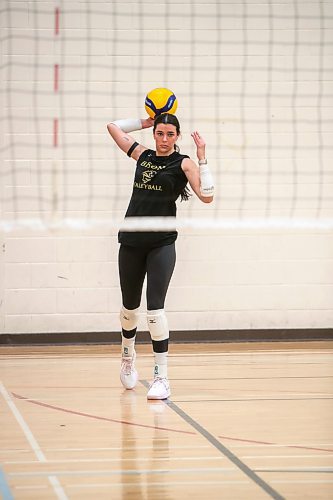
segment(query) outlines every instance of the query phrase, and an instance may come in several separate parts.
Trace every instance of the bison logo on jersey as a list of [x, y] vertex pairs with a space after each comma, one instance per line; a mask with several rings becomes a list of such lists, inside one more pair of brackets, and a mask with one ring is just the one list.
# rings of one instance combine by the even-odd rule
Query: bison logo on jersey
[[147, 170], [143, 172], [142, 177], [142, 182], [145, 184], [149, 182], [155, 176], [156, 172], [156, 171]]

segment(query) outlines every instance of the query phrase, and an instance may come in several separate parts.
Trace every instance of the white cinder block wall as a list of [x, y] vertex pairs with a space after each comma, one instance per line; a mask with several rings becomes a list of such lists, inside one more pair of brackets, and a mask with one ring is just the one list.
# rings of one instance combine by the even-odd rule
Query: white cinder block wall
[[[207, 207], [194, 199], [179, 206], [179, 218], [207, 218], [207, 224], [181, 230], [177, 246], [177, 265], [166, 303], [171, 330], [190, 330], [229, 329], [325, 328], [333, 325], [333, 230], [298, 225], [316, 219], [319, 224], [332, 217], [333, 201], [332, 123], [333, 67], [333, 2], [279, 0], [215, 1], [204, 0], [34, 1], [4, 1], [0, 26], [4, 39], [1, 55], [2, 75], [2, 128], [1, 209], [0, 325], [2, 333], [80, 332], [117, 331], [121, 301], [117, 270], [117, 229], [107, 223], [123, 216], [130, 196], [134, 162], [117, 152], [106, 130], [107, 122], [120, 117], [145, 116], [143, 103], [146, 92], [157, 86], [172, 87], [179, 100], [178, 116], [182, 126], [181, 150], [196, 158], [189, 132], [198, 128], [207, 139], [207, 155], [216, 180], [216, 201]], [[291, 217], [295, 226], [270, 228], [270, 220]], [[135, 137], [152, 147], [151, 131], [142, 131]], [[211, 221], [229, 221], [232, 228], [209, 228]], [[268, 226], [252, 227], [257, 218], [266, 220]], [[31, 227], [31, 221], [41, 219], [45, 227]], [[89, 228], [78, 225], [83, 220], [91, 221]], [[65, 219], [77, 222], [65, 227]], [[143, 313], [140, 327], [146, 329]]]

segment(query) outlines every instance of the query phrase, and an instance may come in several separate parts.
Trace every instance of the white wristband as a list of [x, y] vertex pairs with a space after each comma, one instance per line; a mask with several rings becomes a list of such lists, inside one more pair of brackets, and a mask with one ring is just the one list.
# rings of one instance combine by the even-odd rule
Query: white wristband
[[214, 184], [213, 177], [207, 164], [202, 164], [204, 165], [199, 165], [200, 188], [201, 195], [204, 197], [208, 197], [213, 196], [214, 192]]
[[122, 131], [127, 133], [139, 130], [143, 129], [142, 128], [142, 126], [141, 119], [134, 119], [130, 118], [128, 119], [124, 119], [118, 120], [111, 122], [111, 123], [115, 125], [122, 130]]

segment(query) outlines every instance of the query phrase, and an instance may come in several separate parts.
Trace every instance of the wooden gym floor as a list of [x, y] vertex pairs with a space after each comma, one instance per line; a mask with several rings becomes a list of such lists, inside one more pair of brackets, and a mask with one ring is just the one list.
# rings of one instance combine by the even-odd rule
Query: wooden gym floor
[[224, 499], [333, 499], [333, 342], [301, 343], [239, 344], [204, 344], [172, 345], [169, 358], [169, 373], [172, 391], [171, 398], [165, 402], [146, 402], [147, 385], [152, 373], [152, 358], [149, 345], [139, 345], [137, 361], [140, 382], [134, 391], [125, 391], [119, 383], [119, 346], [0, 347], [0, 495], [4, 499], [121, 499], [125, 500]]

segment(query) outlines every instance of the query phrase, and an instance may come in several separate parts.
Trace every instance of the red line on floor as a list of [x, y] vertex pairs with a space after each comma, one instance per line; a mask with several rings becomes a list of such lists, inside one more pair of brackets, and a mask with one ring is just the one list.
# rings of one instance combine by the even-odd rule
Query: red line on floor
[[[191, 435], [195, 435], [197, 433], [190, 431], [186, 431], [162, 427], [136, 423], [128, 421], [109, 418], [69, 409], [45, 403], [35, 400], [26, 397], [12, 392], [13, 397], [27, 402], [32, 404], [62, 412], [98, 420], [139, 427], [148, 428]], [[239, 438], [224, 436], [216, 436], [220, 439], [246, 443], [267, 445], [307, 450], [329, 452], [333, 452], [333, 449], [320, 448], [316, 447], [311, 447], [299, 445], [278, 445], [277, 443]]]
[[186, 434], [194, 435], [195, 433], [191, 431], [186, 431], [168, 428], [137, 423], [123, 420], [119, 420], [86, 413], [73, 410], [45, 403], [22, 396], [15, 393], [11, 393], [15, 398], [26, 401], [29, 403], [50, 409], [84, 417], [98, 420], [111, 422], [134, 426], [139, 427], [148, 428]]
[[223, 436], [218, 436], [219, 439], [223, 439], [228, 440], [242, 442], [256, 444], [268, 445], [275, 446], [279, 446], [288, 448], [292, 448], [309, 450], [320, 451], [329, 452], [333, 452], [333, 449], [327, 449], [323, 448], [311, 447], [299, 445], [279, 445], [276, 443], [261, 441], [253, 440]]

